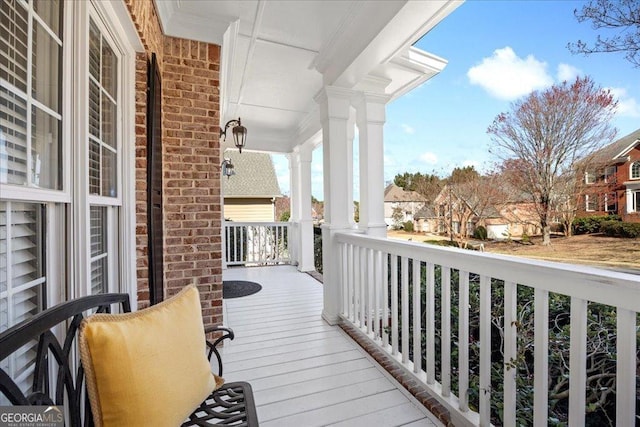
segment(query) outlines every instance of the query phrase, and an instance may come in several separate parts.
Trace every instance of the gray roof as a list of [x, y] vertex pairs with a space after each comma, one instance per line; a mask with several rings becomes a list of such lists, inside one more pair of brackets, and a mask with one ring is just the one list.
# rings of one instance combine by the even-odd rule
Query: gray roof
[[427, 202], [426, 198], [419, 193], [412, 191], [406, 191], [402, 188], [392, 183], [387, 186], [384, 191], [384, 202]]
[[631, 148], [632, 144], [640, 142], [640, 129], [635, 131], [606, 146], [587, 157], [591, 162], [596, 163], [609, 164], [626, 160], [623, 158], [617, 158], [619, 155], [624, 153], [626, 149]]
[[274, 166], [270, 155], [265, 153], [249, 152], [245, 151], [241, 153], [235, 150], [228, 150], [224, 152], [224, 158], [229, 158], [234, 166], [235, 174], [229, 178], [222, 177], [222, 188], [224, 197], [263, 198], [270, 198], [282, 196], [277, 179]]
[[415, 218], [436, 218], [437, 216], [434, 209], [431, 205], [425, 205], [420, 209], [412, 216]]

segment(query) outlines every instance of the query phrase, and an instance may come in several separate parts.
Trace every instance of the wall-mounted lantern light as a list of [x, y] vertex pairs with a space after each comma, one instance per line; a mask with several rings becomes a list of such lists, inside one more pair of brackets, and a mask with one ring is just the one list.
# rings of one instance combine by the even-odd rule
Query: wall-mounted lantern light
[[241, 125], [241, 119], [239, 118], [236, 120], [234, 119], [227, 122], [223, 129], [222, 127], [220, 130], [220, 137], [223, 137], [224, 141], [226, 138], [226, 132], [229, 127], [233, 125], [232, 132], [235, 146], [238, 148], [240, 153], [245, 145], [247, 131], [246, 127]]
[[233, 175], [235, 175], [235, 171], [234, 166], [229, 158], [225, 158], [222, 163], [221, 166], [222, 170], [222, 174], [228, 178], [229, 178]]

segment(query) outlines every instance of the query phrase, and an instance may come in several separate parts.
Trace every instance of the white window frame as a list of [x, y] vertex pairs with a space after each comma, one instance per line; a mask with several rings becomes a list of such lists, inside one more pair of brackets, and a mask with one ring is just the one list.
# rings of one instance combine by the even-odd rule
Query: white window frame
[[70, 241], [74, 242], [73, 257], [69, 257], [67, 266], [77, 279], [70, 290], [70, 298], [91, 294], [90, 205], [113, 206], [119, 214], [117, 219], [113, 209], [107, 209], [108, 228], [119, 232], [107, 241], [110, 258], [108, 273], [108, 292], [128, 292], [133, 307], [137, 306], [137, 290], [135, 240], [135, 53], [143, 49], [124, 4], [119, 2], [105, 2], [92, 0], [87, 2], [71, 2], [67, 3], [74, 11], [72, 18], [73, 35], [75, 43], [70, 64], [75, 66], [74, 76], [66, 76], [75, 80], [75, 88], [75, 100], [87, 100], [89, 93], [89, 68], [88, 64], [89, 36], [89, 19], [93, 20], [108, 41], [119, 60], [118, 81], [118, 102], [117, 117], [120, 124], [118, 132], [117, 198], [89, 195], [88, 170], [88, 137], [89, 133], [88, 106], [87, 102], [74, 102], [72, 115], [75, 119], [73, 131], [75, 145], [74, 158], [78, 159], [74, 164], [73, 215], [75, 219], [69, 231]]
[[590, 201], [591, 195], [585, 195], [585, 212], [594, 212], [598, 210], [597, 201], [597, 195], [595, 201], [595, 205], [596, 205], [594, 209], [590, 209], [590, 203], [592, 203], [591, 199]]
[[585, 184], [594, 184], [596, 181], [596, 174], [592, 172], [586, 170], [584, 180]]
[[[617, 212], [617, 197], [616, 193], [610, 192], [612, 193], [605, 193], [604, 196], [604, 211], [607, 212]], [[609, 206], [610, 196], [613, 196], [614, 202], [614, 208], [609, 210]]]
[[[615, 182], [616, 172], [617, 174], [617, 169], [615, 165], [611, 165], [613, 166], [606, 166], [605, 168], [604, 175], [604, 179], [605, 183]], [[612, 177], [615, 179], [611, 180], [611, 178]]]
[[[66, 25], [72, 15], [72, 7], [66, 2], [63, 7], [63, 14], [62, 19], [65, 24], [62, 29], [61, 86], [61, 109], [62, 123], [60, 136], [61, 154], [59, 165], [64, 172], [61, 181], [62, 190], [49, 189], [27, 185], [0, 184], [0, 200], [8, 202], [19, 202], [39, 204], [45, 204], [45, 233], [43, 237], [45, 256], [45, 306], [51, 306], [65, 300], [66, 296], [65, 285], [68, 281], [64, 266], [64, 254], [69, 252], [71, 248], [65, 237], [66, 223], [66, 207], [71, 201], [71, 155], [69, 139], [71, 120], [65, 118], [70, 116], [71, 90], [65, 91], [65, 85], [71, 86], [72, 82], [68, 75], [73, 68], [73, 64], [68, 61], [71, 31], [70, 26]], [[40, 106], [39, 102], [33, 100], [31, 75], [33, 45], [29, 42], [27, 65], [29, 71], [27, 89], [27, 114], [31, 114], [31, 105], [35, 102]], [[58, 37], [49, 30], [46, 24], [34, 11], [34, 5], [20, 2], [27, 8], [30, 17], [42, 25], [44, 29], [58, 41]], [[31, 156], [27, 156], [27, 168], [29, 174], [26, 182], [31, 182]], [[30, 126], [27, 130], [27, 140], [31, 142], [31, 131]], [[33, 24], [28, 24], [30, 33]], [[43, 106], [47, 110], [51, 110]]]
[[[640, 179], [640, 160], [637, 160], [633, 162], [632, 161], [629, 167], [629, 176], [631, 180], [633, 180]], [[634, 176], [634, 166], [637, 166], [637, 170], [638, 174]]]

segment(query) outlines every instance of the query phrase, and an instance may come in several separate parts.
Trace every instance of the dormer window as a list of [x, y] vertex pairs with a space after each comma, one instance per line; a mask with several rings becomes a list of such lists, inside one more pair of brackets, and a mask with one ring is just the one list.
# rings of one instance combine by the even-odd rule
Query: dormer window
[[640, 179], [640, 160], [638, 160], [631, 164], [630, 169], [630, 179]]

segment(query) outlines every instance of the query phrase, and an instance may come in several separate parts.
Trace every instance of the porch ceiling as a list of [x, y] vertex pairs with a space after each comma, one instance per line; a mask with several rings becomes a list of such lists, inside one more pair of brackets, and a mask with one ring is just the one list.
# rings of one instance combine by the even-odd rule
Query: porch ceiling
[[405, 1], [372, 1], [354, 0], [332, 1], [298, 1], [258, 0], [235, 1], [155, 0], [165, 33], [169, 35], [214, 43], [222, 46], [221, 83], [221, 124], [232, 118], [240, 117], [249, 131], [247, 149], [287, 153], [319, 132], [320, 126], [314, 98], [324, 84], [388, 94], [395, 98], [419, 85], [442, 70], [446, 64], [445, 60], [412, 47], [414, 43], [460, 4], [460, 0]]

